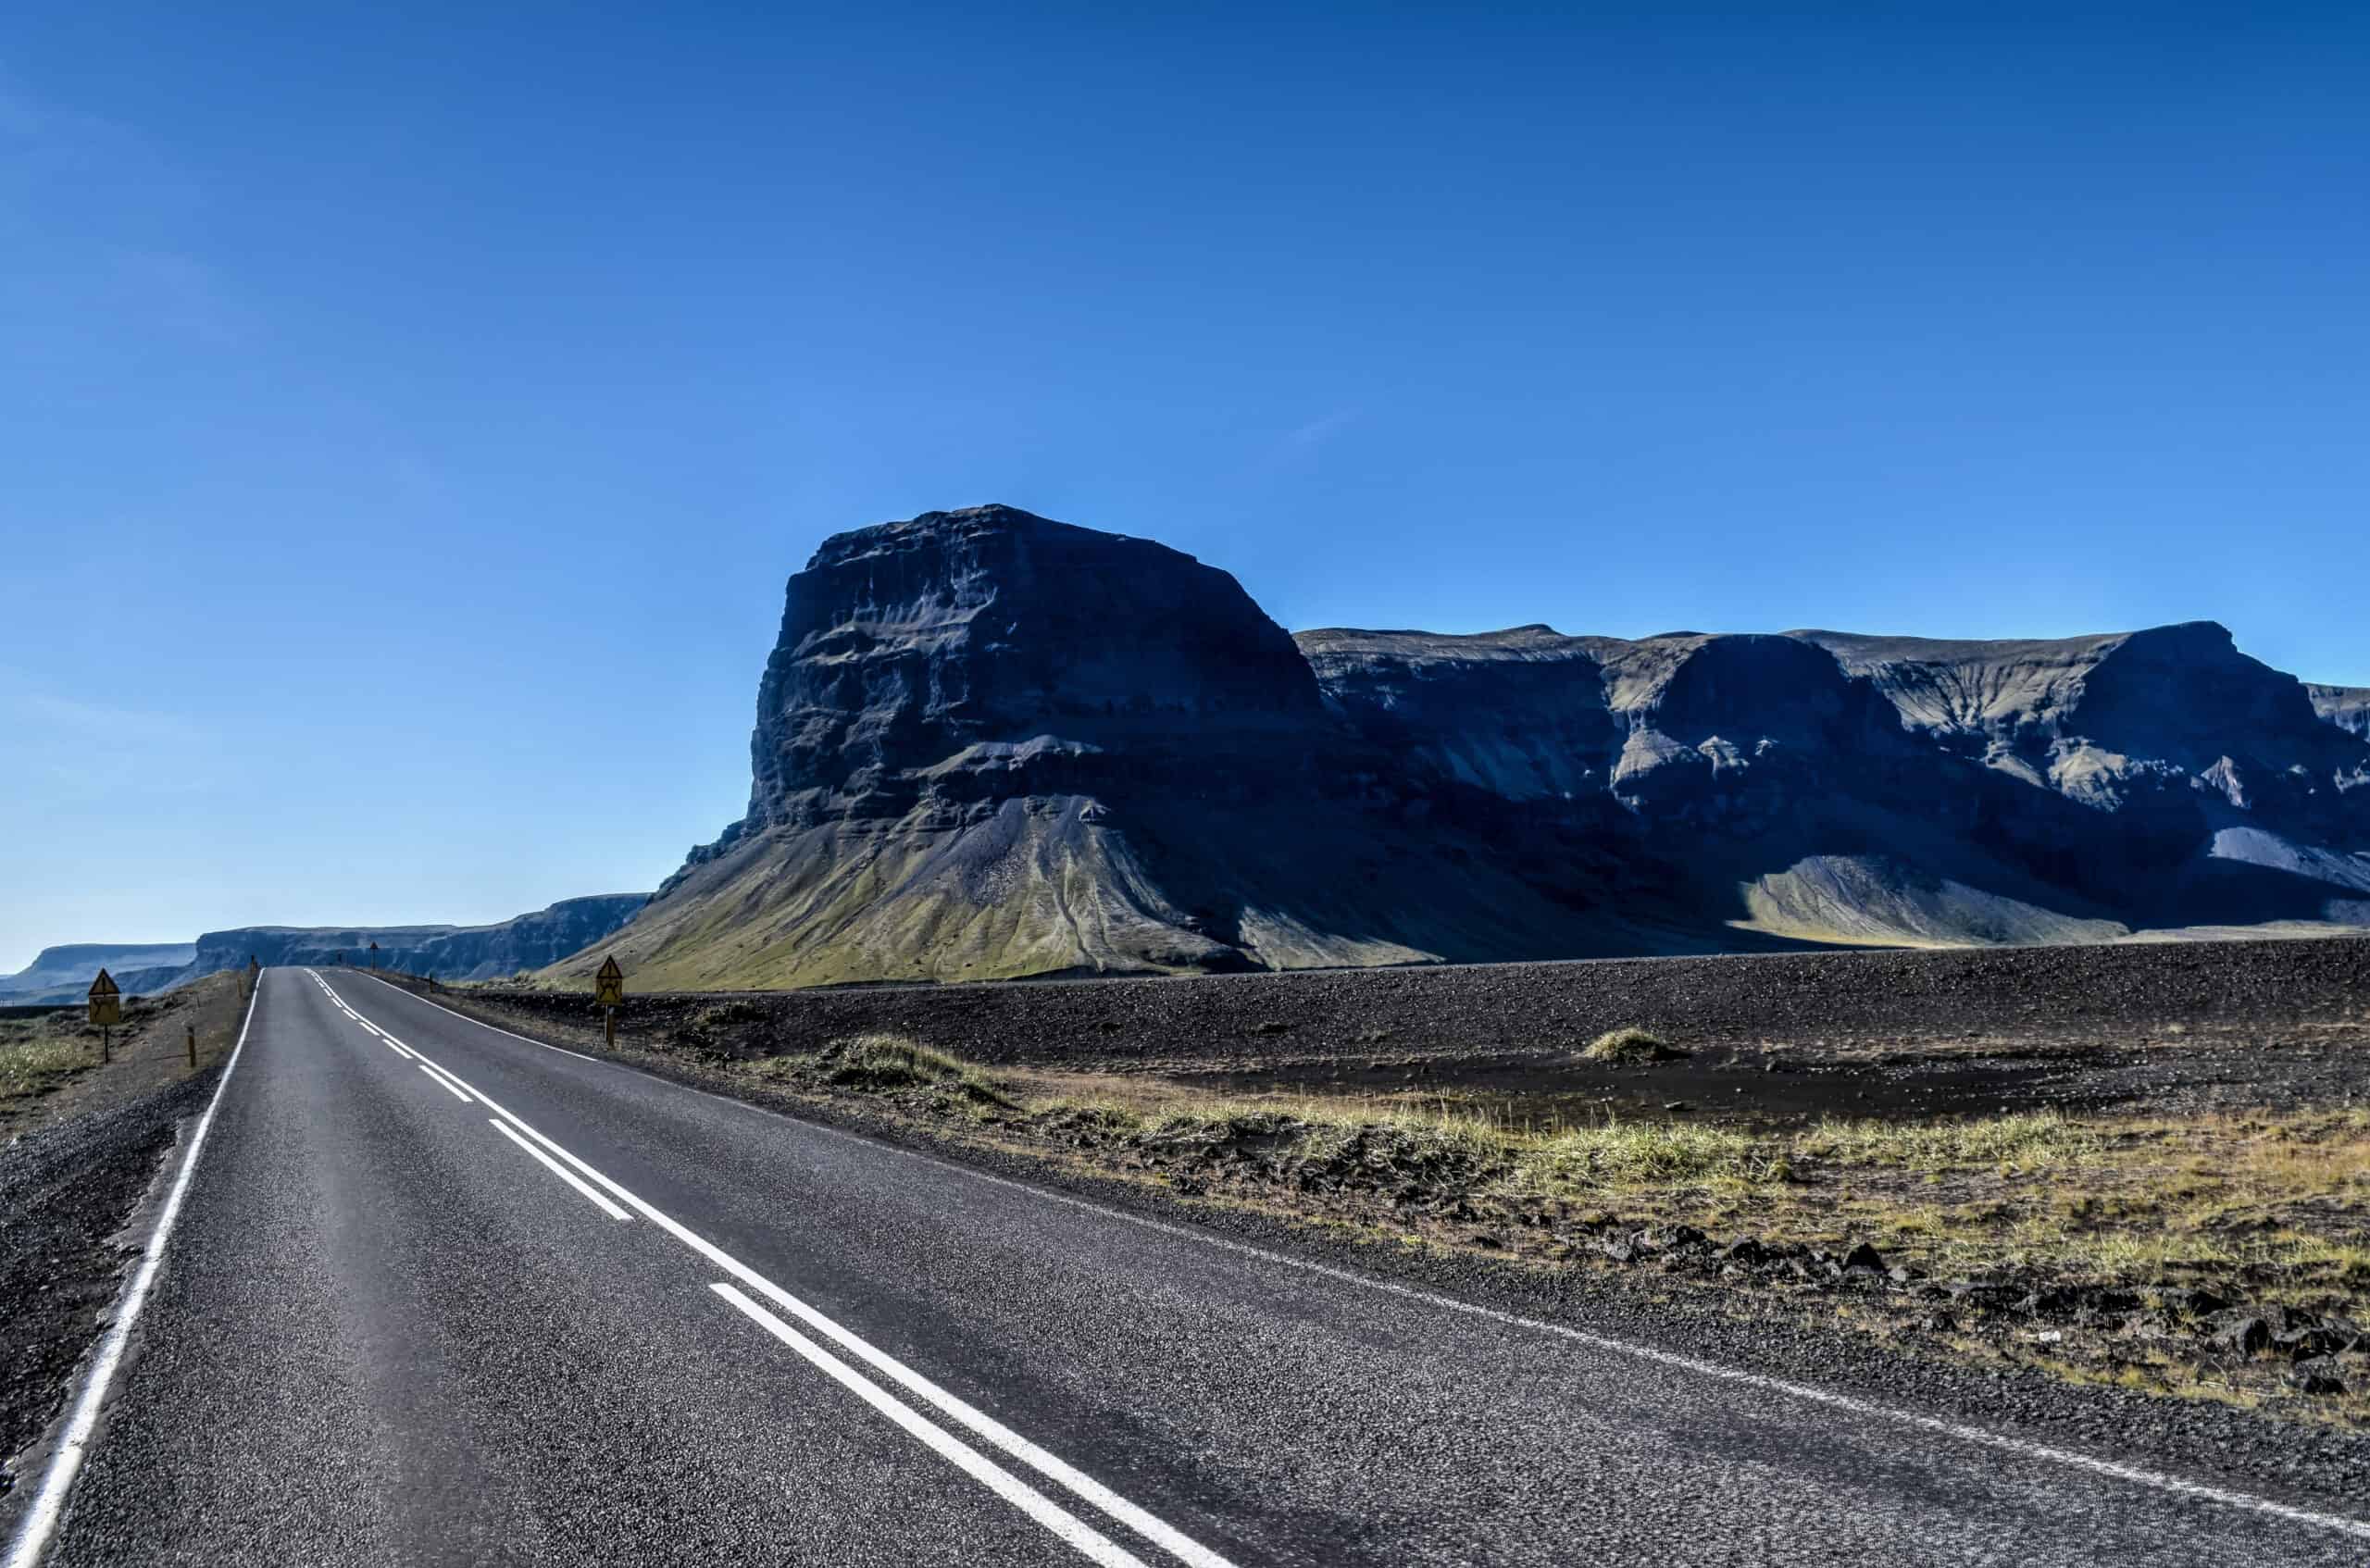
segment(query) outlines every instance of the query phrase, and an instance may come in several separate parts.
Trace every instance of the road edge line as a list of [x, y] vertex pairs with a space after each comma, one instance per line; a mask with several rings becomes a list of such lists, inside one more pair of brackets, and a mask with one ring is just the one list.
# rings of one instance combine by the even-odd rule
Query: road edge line
[[248, 1037], [260, 999], [260, 972], [235, 1044], [194, 1133], [131, 1283], [121, 1297], [66, 1429], [9, 1550], [5, 1568], [35, 1568], [63, 1515], [65, 1500], [92, 1445], [102, 1407], [121, 1363], [129, 1339], [156, 1276], [216, 1115]]

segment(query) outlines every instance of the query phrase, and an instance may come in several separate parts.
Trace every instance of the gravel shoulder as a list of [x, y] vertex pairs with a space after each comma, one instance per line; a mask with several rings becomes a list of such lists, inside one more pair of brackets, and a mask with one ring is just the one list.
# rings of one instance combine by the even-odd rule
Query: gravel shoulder
[[[136, 1006], [118, 1036], [113, 1061], [100, 1064], [94, 1040], [70, 1072], [0, 1106], [9, 1136], [0, 1146], [0, 1524], [13, 1517], [30, 1453], [56, 1419], [78, 1366], [106, 1324], [125, 1271], [143, 1241], [129, 1232], [191, 1117], [200, 1112], [235, 1038], [243, 1004], [235, 976], [222, 976]], [[189, 1067], [184, 1025], [198, 1028], [198, 1066]]]

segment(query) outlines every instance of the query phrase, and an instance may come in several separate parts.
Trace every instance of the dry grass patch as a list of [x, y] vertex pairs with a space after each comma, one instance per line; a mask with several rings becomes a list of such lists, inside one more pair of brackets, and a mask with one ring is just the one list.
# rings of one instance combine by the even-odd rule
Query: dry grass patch
[[1627, 1027], [1608, 1031], [1598, 1036], [1578, 1053], [1586, 1060], [1606, 1063], [1637, 1064], [1674, 1060], [1687, 1056], [1687, 1052], [1670, 1045], [1659, 1037], [1641, 1027]]
[[1522, 1169], [1541, 1190], [1566, 1196], [1753, 1190], [1787, 1181], [1791, 1174], [1787, 1152], [1771, 1140], [1727, 1129], [1687, 1123], [1623, 1122], [1609, 1120], [1600, 1125], [1568, 1130], [1537, 1141], [1523, 1151]]
[[1839, 1166], [1900, 1167], [1927, 1173], [1959, 1168], [1997, 1170], [2002, 1173], [2034, 1172], [2077, 1163], [2099, 1152], [2103, 1144], [2095, 1130], [2076, 1124], [2052, 1109], [1971, 1120], [1915, 1123], [1828, 1120], [1796, 1137], [1795, 1151], [1805, 1161], [1829, 1163]]
[[929, 1098], [946, 1106], [1012, 1109], [1015, 1103], [998, 1083], [972, 1064], [896, 1035], [872, 1032], [834, 1041], [817, 1052], [769, 1057], [741, 1064], [742, 1074], [780, 1083], [809, 1082], [874, 1093], [924, 1090]]
[[46, 1092], [65, 1078], [97, 1063], [99, 1053], [71, 1032], [57, 1030], [48, 1019], [11, 1021], [0, 1028], [0, 1101], [4, 1101], [29, 1098]]
[[1876, 1238], [1890, 1256], [1946, 1277], [2016, 1267], [2134, 1286], [2245, 1277], [2252, 1297], [2370, 1299], [2370, 1110], [2161, 1119], [2069, 1116], [2051, 1110], [1943, 1122], [1830, 1120], [1807, 1128], [1766, 1132], [1671, 1119], [1534, 1126], [1503, 1103], [1474, 1113], [1443, 1097], [1212, 1093], [1161, 1078], [1014, 1069], [991, 1078], [975, 1065], [891, 1035], [839, 1040], [817, 1054], [751, 1064], [753, 1074], [901, 1098], [1023, 1137], [1097, 1151], [1123, 1165], [1201, 1173], [1254, 1188], [1353, 1191], [1472, 1203], [1494, 1213], [1603, 1209], [1642, 1225], [1691, 1225], [1723, 1236], [1757, 1235], [1823, 1246]]

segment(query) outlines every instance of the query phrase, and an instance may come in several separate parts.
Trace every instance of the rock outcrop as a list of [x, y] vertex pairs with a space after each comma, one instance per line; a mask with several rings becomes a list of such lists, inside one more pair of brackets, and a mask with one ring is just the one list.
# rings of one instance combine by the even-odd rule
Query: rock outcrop
[[2370, 688], [2352, 688], [2313, 684], [2305, 688], [2317, 714], [2326, 720], [2352, 734], [2370, 740]]
[[1835, 942], [2070, 941], [2202, 925], [2370, 922], [2370, 753], [2360, 691], [2308, 687], [2246, 656], [2210, 622], [2058, 641], [1958, 642], [1824, 632], [1593, 639], [1533, 626], [1474, 636], [1328, 628], [1289, 637], [1225, 574], [1164, 546], [989, 505], [836, 535], [789, 584], [780, 635], [760, 686], [749, 813], [691, 859], [613, 943], [647, 985], [724, 986], [1516, 958]]
[[1156, 543], [1066, 526], [999, 506], [924, 516], [830, 538], [790, 584], [780, 637], [760, 686], [748, 828], [805, 827], [858, 816], [899, 816], [927, 797], [950, 819], [978, 820], [1015, 795], [1174, 783], [1173, 765], [1191, 757], [1196, 792], [1268, 787], [1266, 774], [1323, 712], [1316, 680], [1295, 646], [1229, 575]]

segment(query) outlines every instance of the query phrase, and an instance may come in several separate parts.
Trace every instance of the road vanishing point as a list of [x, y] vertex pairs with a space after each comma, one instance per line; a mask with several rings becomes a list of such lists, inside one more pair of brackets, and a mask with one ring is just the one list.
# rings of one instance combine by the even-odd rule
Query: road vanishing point
[[5, 1568], [51, 1564], [2363, 1564], [2370, 1525], [2083, 1453], [1500, 1312], [952, 1164], [520, 1038], [350, 970], [268, 969], [206, 1117], [181, 1141], [154, 1237], [74, 1398], [63, 1437], [34, 1467]]

